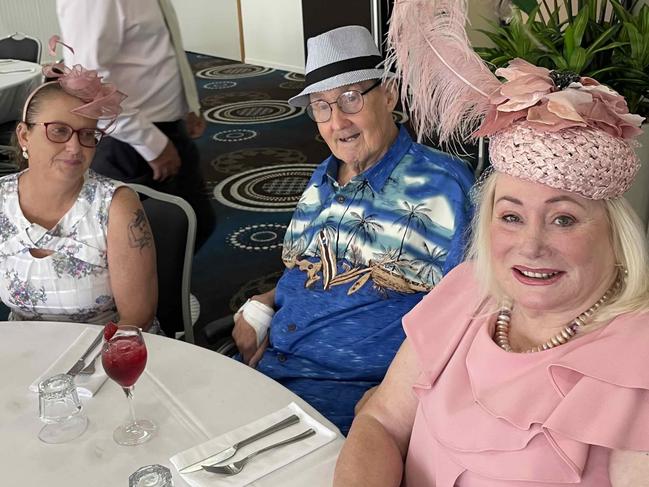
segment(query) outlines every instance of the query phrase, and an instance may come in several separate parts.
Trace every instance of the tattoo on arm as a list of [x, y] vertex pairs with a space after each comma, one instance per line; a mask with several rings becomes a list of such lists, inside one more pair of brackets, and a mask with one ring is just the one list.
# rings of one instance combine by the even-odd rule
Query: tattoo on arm
[[134, 212], [134, 217], [128, 225], [128, 238], [130, 247], [137, 248], [141, 251], [145, 248], [152, 247], [153, 245], [153, 238], [143, 209], [139, 209]]

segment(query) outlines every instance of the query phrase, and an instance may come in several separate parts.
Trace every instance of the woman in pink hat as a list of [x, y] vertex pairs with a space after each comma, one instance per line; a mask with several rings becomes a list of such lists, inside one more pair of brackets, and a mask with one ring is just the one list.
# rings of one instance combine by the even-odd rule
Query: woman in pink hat
[[336, 467], [335, 486], [540, 487], [575, 485], [594, 487], [649, 486], [649, 262], [646, 239], [636, 215], [622, 196], [631, 184], [639, 166], [631, 138], [640, 133], [641, 117], [629, 113], [623, 96], [589, 78], [540, 68], [516, 59], [494, 76], [470, 49], [465, 31], [466, 1], [461, 0], [398, 1], [391, 26], [393, 56], [406, 98], [422, 130], [436, 128], [443, 140], [466, 134], [476, 119], [483, 123], [474, 136], [489, 136], [492, 170], [476, 188], [477, 209], [467, 261], [453, 270], [403, 321], [407, 337], [382, 384], [357, 415]]
[[[157, 292], [154, 242], [137, 194], [120, 183], [98, 175], [89, 169], [95, 150], [105, 131], [97, 127], [98, 119], [110, 123], [121, 110], [120, 105], [125, 96], [112, 85], [102, 81], [95, 71], [86, 70], [79, 65], [69, 68], [60, 63], [44, 67], [44, 76], [55, 79], [35, 88], [25, 103], [22, 120], [16, 128], [17, 150], [22, 171], [0, 179], [0, 298], [11, 310], [10, 320], [70, 321], [101, 324], [111, 321], [119, 321], [148, 329], [154, 320]], [[54, 37], [50, 45], [52, 52], [57, 41]]]

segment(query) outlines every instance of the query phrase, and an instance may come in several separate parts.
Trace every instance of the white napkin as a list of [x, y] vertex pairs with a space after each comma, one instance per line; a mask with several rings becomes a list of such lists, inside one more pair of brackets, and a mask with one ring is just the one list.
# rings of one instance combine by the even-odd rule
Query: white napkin
[[264, 447], [294, 436], [312, 427], [317, 433], [305, 439], [261, 454], [250, 461], [238, 475], [230, 476], [201, 471], [180, 475], [191, 487], [216, 486], [243, 487], [272, 472], [327, 444], [336, 438], [336, 434], [303, 411], [297, 404], [291, 403], [286, 407], [262, 418], [177, 454], [170, 458], [171, 463], [178, 470], [210, 456], [294, 414], [301, 418], [298, 423], [257, 441], [238, 450], [234, 456], [222, 464], [229, 463], [243, 458], [249, 454]]
[[[76, 362], [95, 338], [99, 332], [99, 327], [92, 327], [84, 330], [77, 338], [57, 359], [53, 364], [49, 367], [29, 386], [29, 391], [38, 392], [38, 384], [46, 378], [59, 374], [67, 372]], [[79, 396], [87, 398], [96, 394], [107, 378], [102, 366], [101, 359], [99, 356], [95, 361], [95, 373], [91, 375], [84, 375], [78, 374], [74, 379]], [[85, 364], [101, 350], [102, 341], [97, 346], [88, 356]]]

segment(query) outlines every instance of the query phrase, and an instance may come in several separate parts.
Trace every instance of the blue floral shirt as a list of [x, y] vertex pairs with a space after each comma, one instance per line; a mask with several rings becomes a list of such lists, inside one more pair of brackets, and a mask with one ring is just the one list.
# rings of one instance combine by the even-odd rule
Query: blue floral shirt
[[317, 167], [299, 202], [285, 236], [283, 258], [287, 268], [276, 287], [276, 312], [270, 328], [270, 345], [259, 364], [258, 369], [300, 395], [346, 432], [353, 418], [353, 407], [364, 391], [380, 382], [404, 337], [400, 319], [441, 279], [443, 274], [462, 261], [464, 232], [472, 214], [468, 193], [474, 180], [472, 172], [465, 162], [414, 142], [402, 126], [397, 138], [381, 160], [342, 187], [337, 182], [338, 160], [333, 155]]

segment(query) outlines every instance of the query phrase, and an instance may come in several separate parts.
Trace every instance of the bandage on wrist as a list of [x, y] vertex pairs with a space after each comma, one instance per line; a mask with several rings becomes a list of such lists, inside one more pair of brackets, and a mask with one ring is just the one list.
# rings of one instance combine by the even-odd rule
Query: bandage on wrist
[[266, 336], [275, 311], [270, 307], [256, 300], [248, 299], [239, 309], [235, 315], [235, 321], [237, 320], [239, 315], [241, 314], [246, 322], [253, 328], [256, 334], [258, 348]]

